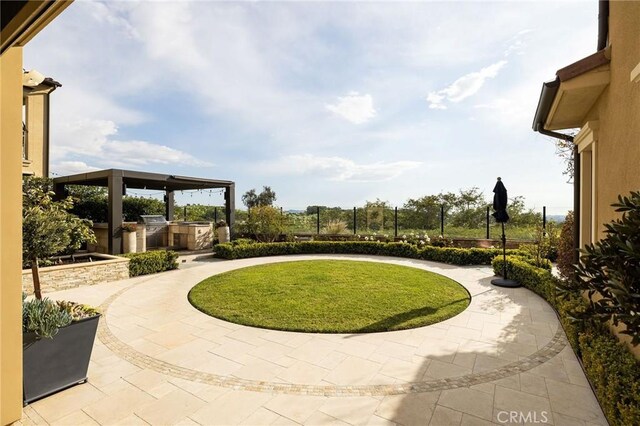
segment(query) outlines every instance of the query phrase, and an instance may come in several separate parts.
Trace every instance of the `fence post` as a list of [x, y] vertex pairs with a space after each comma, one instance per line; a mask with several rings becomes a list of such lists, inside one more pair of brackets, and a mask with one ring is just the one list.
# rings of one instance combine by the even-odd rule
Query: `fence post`
[[543, 206], [543, 212], [542, 216], [543, 222], [543, 236], [546, 236], [546, 206]]
[[490, 239], [490, 208], [491, 207], [487, 206], [486, 211], [486, 238], [487, 240]]
[[441, 204], [440, 220], [441, 224], [441, 236], [445, 237], [444, 236], [444, 204]]
[[320, 234], [320, 208], [318, 205], [317, 210], [317, 234]]
[[283, 207], [280, 207], [280, 214], [283, 215]]
[[398, 209], [399, 208], [395, 207], [394, 214], [394, 236], [397, 237], [398, 235]]
[[218, 223], [217, 222], [217, 207], [214, 207], [214, 222]]
[[357, 211], [356, 207], [353, 207], [353, 231], [354, 235], [356, 234], [357, 222]]

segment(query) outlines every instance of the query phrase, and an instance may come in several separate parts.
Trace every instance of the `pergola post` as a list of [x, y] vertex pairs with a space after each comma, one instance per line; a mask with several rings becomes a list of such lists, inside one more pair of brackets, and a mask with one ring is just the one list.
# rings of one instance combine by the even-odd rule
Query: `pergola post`
[[230, 229], [230, 234], [233, 238], [234, 233], [235, 211], [235, 184], [232, 183], [225, 188], [225, 211], [226, 221]]
[[167, 221], [173, 221], [174, 219], [174, 210], [175, 206], [174, 203], [174, 191], [172, 190], [167, 190], [166, 193], [164, 200], [165, 198], [165, 212], [166, 212], [165, 216]]
[[108, 175], [108, 249], [109, 253], [114, 255], [122, 253], [122, 229], [123, 217], [122, 210], [123, 188], [123, 175], [121, 170], [115, 170]]
[[64, 199], [65, 197], [65, 184], [57, 183], [54, 182], [53, 187], [54, 195], [53, 199], [55, 200], [53, 201], [59, 201]]

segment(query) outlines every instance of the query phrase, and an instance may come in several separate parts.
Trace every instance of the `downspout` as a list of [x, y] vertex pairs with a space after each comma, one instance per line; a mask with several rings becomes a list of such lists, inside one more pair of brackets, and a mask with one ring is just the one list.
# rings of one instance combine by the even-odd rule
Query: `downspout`
[[597, 52], [607, 47], [608, 35], [608, 29], [609, 7], [609, 0], [599, 0], [598, 27], [598, 31]]

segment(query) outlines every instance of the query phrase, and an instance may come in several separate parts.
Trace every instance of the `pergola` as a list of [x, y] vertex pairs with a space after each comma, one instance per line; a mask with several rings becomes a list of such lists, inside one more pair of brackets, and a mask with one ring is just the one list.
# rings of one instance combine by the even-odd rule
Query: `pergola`
[[235, 205], [235, 185], [233, 181], [209, 179], [114, 169], [97, 171], [60, 177], [53, 179], [55, 193], [57, 198], [63, 198], [66, 192], [64, 187], [71, 185], [95, 186], [108, 188], [108, 228], [109, 242], [108, 249], [111, 254], [121, 254], [122, 240], [121, 228], [123, 223], [122, 200], [127, 188], [165, 191], [165, 200], [166, 218], [169, 221], [173, 220], [174, 212], [174, 191], [220, 188], [224, 188], [226, 222], [233, 229]]

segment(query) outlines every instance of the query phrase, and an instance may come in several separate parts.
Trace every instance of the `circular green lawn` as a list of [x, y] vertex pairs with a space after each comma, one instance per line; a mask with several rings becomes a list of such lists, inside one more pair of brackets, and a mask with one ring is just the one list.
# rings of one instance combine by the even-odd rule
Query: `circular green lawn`
[[249, 267], [209, 277], [192, 288], [189, 294], [189, 301], [199, 310], [212, 316], [238, 324], [278, 330], [330, 333], [353, 333], [398, 330], [423, 326], [439, 322], [456, 315], [468, 306], [470, 297], [466, 289], [454, 281], [441, 275], [415, 268], [383, 263], [343, 260], [313, 260], [285, 262]]

